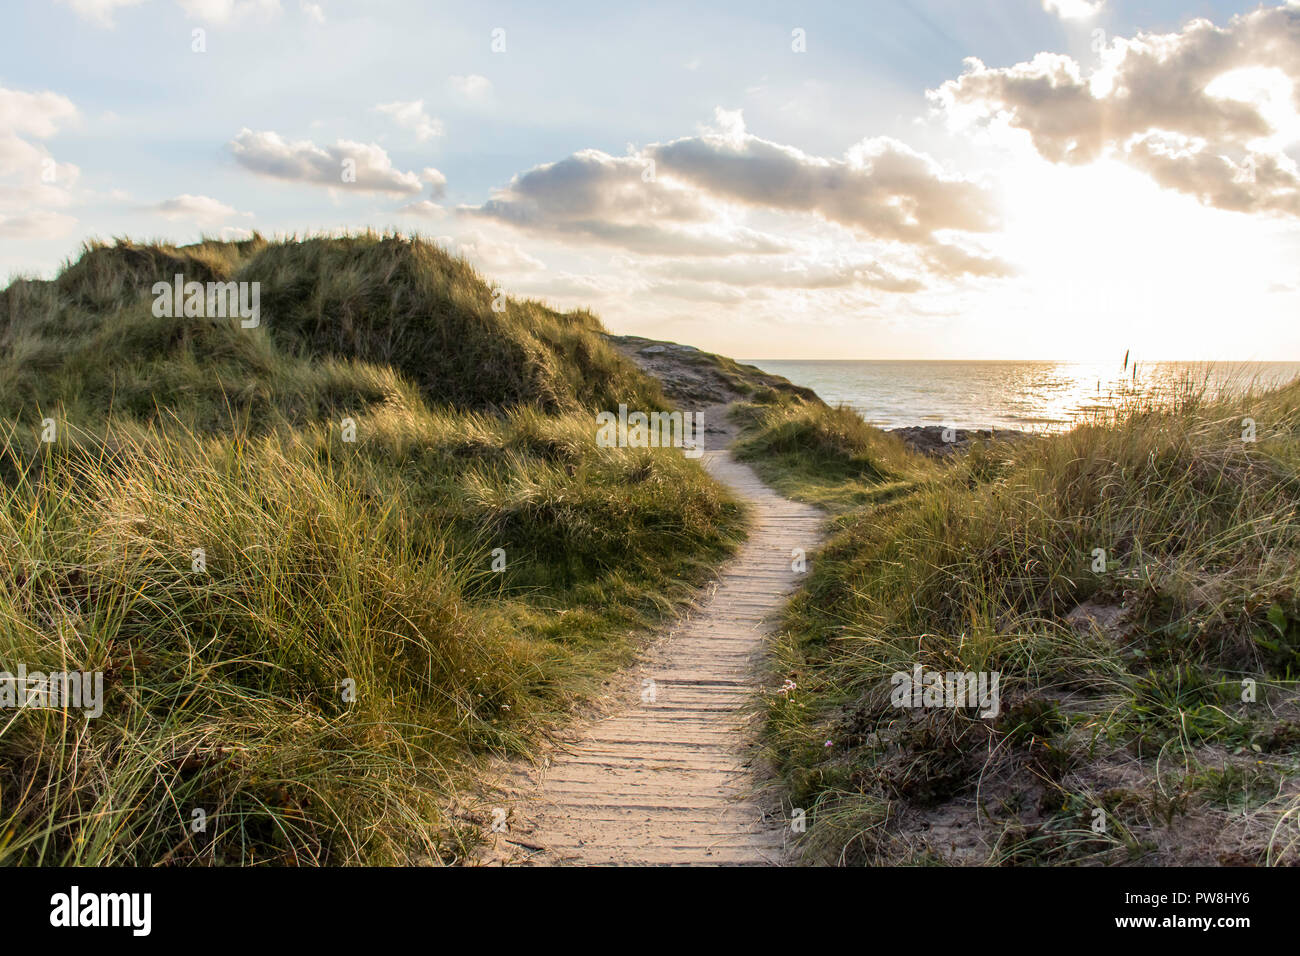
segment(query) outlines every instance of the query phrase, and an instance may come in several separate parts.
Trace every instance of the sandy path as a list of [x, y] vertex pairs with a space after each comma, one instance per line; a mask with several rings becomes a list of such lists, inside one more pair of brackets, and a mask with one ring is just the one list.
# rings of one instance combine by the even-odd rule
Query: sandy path
[[752, 794], [755, 780], [746, 751], [753, 738], [742, 711], [756, 684], [756, 665], [772, 616], [802, 577], [792, 570], [793, 549], [813, 550], [823, 516], [811, 507], [789, 501], [762, 484], [752, 470], [724, 450], [705, 454], [704, 467], [752, 506], [750, 539], [722, 570], [716, 588], [649, 651], [628, 700], [607, 717], [578, 728], [569, 745], [512, 797], [510, 832], [502, 836], [512, 862], [587, 864], [692, 864], [771, 865], [783, 863], [789, 824]]

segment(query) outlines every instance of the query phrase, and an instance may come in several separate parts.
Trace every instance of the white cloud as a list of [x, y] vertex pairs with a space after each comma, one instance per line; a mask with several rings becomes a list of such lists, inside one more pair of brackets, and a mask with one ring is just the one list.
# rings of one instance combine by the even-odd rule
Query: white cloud
[[[1141, 170], [1163, 186], [1194, 196], [1203, 204], [1233, 211], [1300, 215], [1300, 170], [1288, 153], [1300, 138], [1300, 3], [1241, 14], [1221, 28], [1204, 19], [1191, 21], [1178, 33], [1115, 39], [1099, 67], [1089, 72], [1069, 56], [1045, 53], [1008, 68], [989, 68], [977, 59], [968, 60], [963, 75], [930, 92], [931, 99], [957, 123], [987, 121], [1025, 131], [1040, 155], [1053, 162], [1078, 165], [1112, 156]], [[1260, 75], [1275, 76], [1285, 91], [1278, 96], [1276, 82], [1258, 81]], [[1245, 71], [1256, 79], [1252, 82], [1228, 82]]]
[[437, 169], [432, 167], [427, 167], [421, 171], [421, 180], [429, 185], [431, 198], [436, 199], [442, 198], [445, 194], [447, 180], [444, 174]]
[[226, 24], [238, 22], [248, 18], [268, 20], [282, 12], [280, 0], [176, 0], [186, 14], [197, 19], [217, 24]]
[[548, 273], [529, 277], [512, 283], [512, 290], [525, 295], [563, 300], [575, 306], [617, 295], [626, 295], [631, 290], [625, 281], [607, 275], [560, 272], [552, 275]]
[[324, 23], [326, 19], [323, 8], [318, 3], [309, 2], [309, 0], [300, 0], [300, 10], [304, 15], [318, 23]]
[[113, 15], [117, 9], [137, 5], [145, 0], [60, 0], [71, 8], [79, 16], [90, 20], [101, 26], [108, 27], [113, 26]]
[[24, 215], [12, 217], [0, 216], [0, 239], [54, 239], [61, 238], [71, 233], [77, 224], [76, 218], [59, 213], [48, 211], [33, 211]]
[[534, 273], [547, 269], [542, 261], [528, 253], [516, 243], [497, 239], [476, 232], [472, 232], [455, 238], [441, 237], [451, 250], [467, 259], [478, 268], [491, 273]]
[[397, 214], [432, 219], [440, 219], [448, 213], [444, 206], [430, 200], [420, 200], [397, 208]]
[[764, 292], [758, 289], [748, 290], [713, 282], [701, 282], [674, 280], [652, 283], [644, 288], [644, 293], [655, 296], [664, 296], [691, 302], [733, 305], [764, 296]]
[[647, 148], [646, 154], [656, 161], [659, 172], [689, 182], [712, 195], [753, 206], [809, 213], [875, 237], [911, 242], [931, 242], [935, 230], [989, 231], [997, 222], [991, 193], [972, 181], [945, 174], [933, 159], [887, 137], [862, 140], [842, 160], [819, 157], [748, 134], [740, 111], [718, 110], [715, 131]]
[[215, 224], [240, 214], [235, 208], [210, 197], [200, 195], [182, 194], [176, 197], [162, 201], [152, 208], [160, 215], [170, 220], [192, 221], [201, 224]]
[[1105, 4], [1105, 0], [1041, 0], [1044, 11], [1055, 14], [1064, 20], [1078, 20], [1091, 18], [1100, 13]]
[[933, 273], [950, 277], [965, 275], [995, 278], [1002, 278], [1017, 274], [1015, 267], [1001, 259], [978, 251], [971, 251], [958, 245], [938, 243], [922, 250], [922, 260]]
[[572, 241], [611, 245], [643, 253], [712, 256], [746, 252], [780, 252], [787, 247], [782, 240], [718, 219], [719, 208], [699, 190], [655, 176], [648, 160], [638, 156], [615, 157], [598, 150], [585, 150], [554, 163], [539, 166], [515, 177], [482, 206], [462, 208], [463, 214], [497, 220], [521, 230], [564, 237]]
[[[177, 4], [186, 15], [195, 19], [216, 24], [236, 23], [249, 18], [268, 20], [282, 12], [280, 0], [176, 0]], [[77, 15], [102, 27], [114, 27], [113, 16], [118, 9], [139, 5], [147, 0], [59, 0], [72, 8]], [[300, 0], [303, 12], [323, 21], [323, 12], [318, 5], [304, 0]]]
[[74, 164], [60, 163], [43, 147], [29, 143], [17, 137], [0, 135], [0, 210], [14, 210], [21, 211], [35, 207], [67, 207], [73, 202], [72, 190], [80, 178], [80, 169]]
[[902, 276], [881, 265], [879, 261], [872, 259], [838, 257], [830, 261], [813, 261], [803, 254], [787, 256], [736, 257], [730, 259], [686, 262], [678, 261], [661, 262], [648, 267], [647, 272], [665, 279], [736, 288], [830, 289], [858, 286], [892, 292], [918, 292], [925, 286], [916, 275]]
[[918, 292], [934, 278], [1001, 277], [1014, 273], [1013, 267], [962, 240], [966, 234], [991, 231], [999, 218], [991, 192], [978, 183], [945, 173], [932, 159], [890, 139], [865, 139], [839, 160], [819, 157], [748, 134], [741, 111], [718, 110], [714, 129], [619, 157], [588, 149], [519, 174], [481, 206], [460, 208], [462, 215], [501, 223], [523, 232], [575, 244], [613, 246], [638, 256], [625, 270], [657, 277], [664, 293], [716, 302], [773, 289], [801, 290], [866, 289], [895, 293]]
[[[427, 169], [421, 174], [396, 170], [384, 148], [374, 144], [366, 144], [340, 139], [332, 146], [319, 146], [307, 140], [289, 142], [273, 131], [254, 131], [244, 127], [229, 146], [237, 162], [253, 172], [280, 179], [335, 188], [413, 196], [422, 190], [421, 182], [431, 182], [437, 189], [439, 184], [430, 177], [432, 171]], [[345, 180], [345, 175], [356, 177], [351, 181]]]
[[80, 171], [74, 164], [59, 162], [45, 147], [26, 138], [40, 139], [55, 135], [61, 127], [79, 119], [77, 108], [66, 97], [50, 92], [31, 93], [0, 88], [0, 236], [7, 238], [55, 238], [66, 234], [76, 223], [75, 218], [53, 211], [71, 206]]
[[657, 180], [648, 162], [637, 156], [615, 157], [598, 150], [583, 150], [557, 162], [538, 166], [514, 178], [495, 203], [486, 204], [502, 218], [522, 224], [575, 223], [594, 221], [630, 223], [646, 218], [661, 222], [692, 222], [709, 218], [710, 211], [695, 190]]
[[391, 117], [397, 125], [414, 133], [417, 140], [424, 141], [443, 134], [443, 127], [440, 121], [429, 116], [424, 110], [423, 99], [412, 101], [400, 101], [377, 105], [375, 109]]
[[469, 74], [467, 75], [453, 75], [448, 78], [449, 85], [458, 93], [468, 99], [475, 100], [484, 100], [491, 96], [493, 89], [493, 85], [487, 77], [477, 74]]
[[77, 119], [78, 111], [71, 101], [61, 95], [51, 92], [31, 93], [0, 88], [0, 131], [15, 134], [26, 134], [42, 138], [50, 137], [61, 127]]

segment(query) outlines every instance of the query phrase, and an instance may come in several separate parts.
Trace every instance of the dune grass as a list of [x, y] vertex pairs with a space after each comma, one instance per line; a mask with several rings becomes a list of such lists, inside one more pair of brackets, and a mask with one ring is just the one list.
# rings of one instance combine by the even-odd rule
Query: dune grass
[[938, 473], [938, 466], [908, 449], [899, 438], [871, 426], [848, 407], [829, 407], [823, 402], [762, 390], [752, 400], [733, 406], [732, 414], [743, 430], [736, 447], [737, 456], [751, 465], [767, 483], [788, 496], [837, 512], [873, 502], [881, 502], [916, 488], [917, 484]]
[[[466, 859], [482, 827], [457, 801], [489, 756], [535, 754], [539, 741], [634, 653], [636, 636], [686, 599], [742, 536], [742, 509], [695, 464], [669, 449], [598, 448], [592, 410], [619, 401], [662, 408], [659, 389], [604, 343], [596, 319], [517, 302], [497, 313], [491, 289], [462, 262], [421, 241], [362, 237], [170, 247], [123, 242], [91, 248], [52, 282], [17, 282], [0, 296], [0, 670], [103, 671], [106, 687], [102, 717], [49, 708], [0, 711], [0, 862], [15, 864], [315, 864], [442, 863]], [[171, 274], [262, 282], [261, 326], [245, 330], [237, 320], [153, 317], [148, 289]]]
[[[850, 420], [849, 413], [788, 407], [753, 411], [743, 447], [790, 488], [836, 510], [830, 542], [812, 562], [809, 583], [791, 604], [775, 653], [765, 710], [767, 743], [789, 805], [807, 810], [806, 858], [811, 862], [1006, 864], [1284, 864], [1300, 862], [1300, 693], [1300, 384], [1269, 393], [1217, 399], [1189, 386], [1168, 402], [1136, 400], [1065, 434], [976, 447], [946, 464], [912, 466], [884, 436]], [[893, 674], [922, 672], [999, 673], [1001, 704], [997, 717], [981, 717], [975, 708], [897, 707], [891, 699]], [[911, 487], [852, 508], [845, 503], [902, 482]]]

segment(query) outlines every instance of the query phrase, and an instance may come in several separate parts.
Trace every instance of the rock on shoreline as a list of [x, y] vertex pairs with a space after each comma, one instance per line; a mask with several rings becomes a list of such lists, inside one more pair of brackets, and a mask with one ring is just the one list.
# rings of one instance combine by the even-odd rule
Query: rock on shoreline
[[949, 429], [944, 426], [906, 426], [886, 430], [888, 434], [896, 435], [911, 449], [928, 455], [942, 457], [967, 448], [975, 441], [1016, 440], [1030, 437], [1032, 433], [1010, 429]]

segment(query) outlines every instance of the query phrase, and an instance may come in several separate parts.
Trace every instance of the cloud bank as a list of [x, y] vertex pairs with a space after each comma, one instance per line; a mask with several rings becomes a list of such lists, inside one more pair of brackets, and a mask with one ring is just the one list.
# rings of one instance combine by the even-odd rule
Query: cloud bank
[[[951, 234], [988, 232], [997, 226], [997, 209], [991, 192], [979, 183], [945, 173], [934, 160], [891, 138], [863, 139], [841, 158], [820, 157], [748, 134], [740, 111], [717, 110], [714, 126], [697, 135], [653, 145], [622, 158], [589, 149], [521, 173], [482, 206], [460, 208], [463, 215], [493, 220], [533, 234], [675, 259], [747, 257], [744, 268], [713, 269], [707, 281], [737, 283], [742, 275], [763, 277], [771, 284], [815, 288], [853, 284], [891, 291], [913, 291], [923, 286], [919, 278], [898, 273], [860, 255], [855, 263], [818, 264], [813, 270], [787, 261], [809, 247], [792, 234], [827, 226], [849, 232], [848, 241], [894, 245], [910, 269], [947, 276], [998, 276], [1010, 273], [1009, 265], [949, 243]], [[780, 228], [746, 222], [750, 215], [777, 219]]]
[[59, 162], [39, 140], [47, 139], [79, 118], [78, 110], [68, 98], [49, 91], [36, 93], [0, 88], [0, 237], [12, 239], [40, 239], [59, 238], [71, 232], [78, 221], [60, 210], [72, 205], [74, 188], [80, 176], [80, 169], [72, 164]]
[[931, 92], [931, 99], [957, 123], [995, 120], [1026, 132], [1040, 155], [1057, 164], [1085, 164], [1110, 156], [1140, 169], [1162, 186], [1193, 196], [1207, 206], [1240, 212], [1300, 216], [1300, 171], [1286, 150], [1300, 137], [1300, 128], [1283, 115], [1300, 109], [1300, 2], [1234, 17], [1224, 28], [1198, 18], [1176, 33], [1115, 40], [1104, 52], [1101, 65], [1089, 72], [1069, 56], [1046, 53], [1007, 68], [989, 68], [977, 59], [968, 60], [964, 74]]

